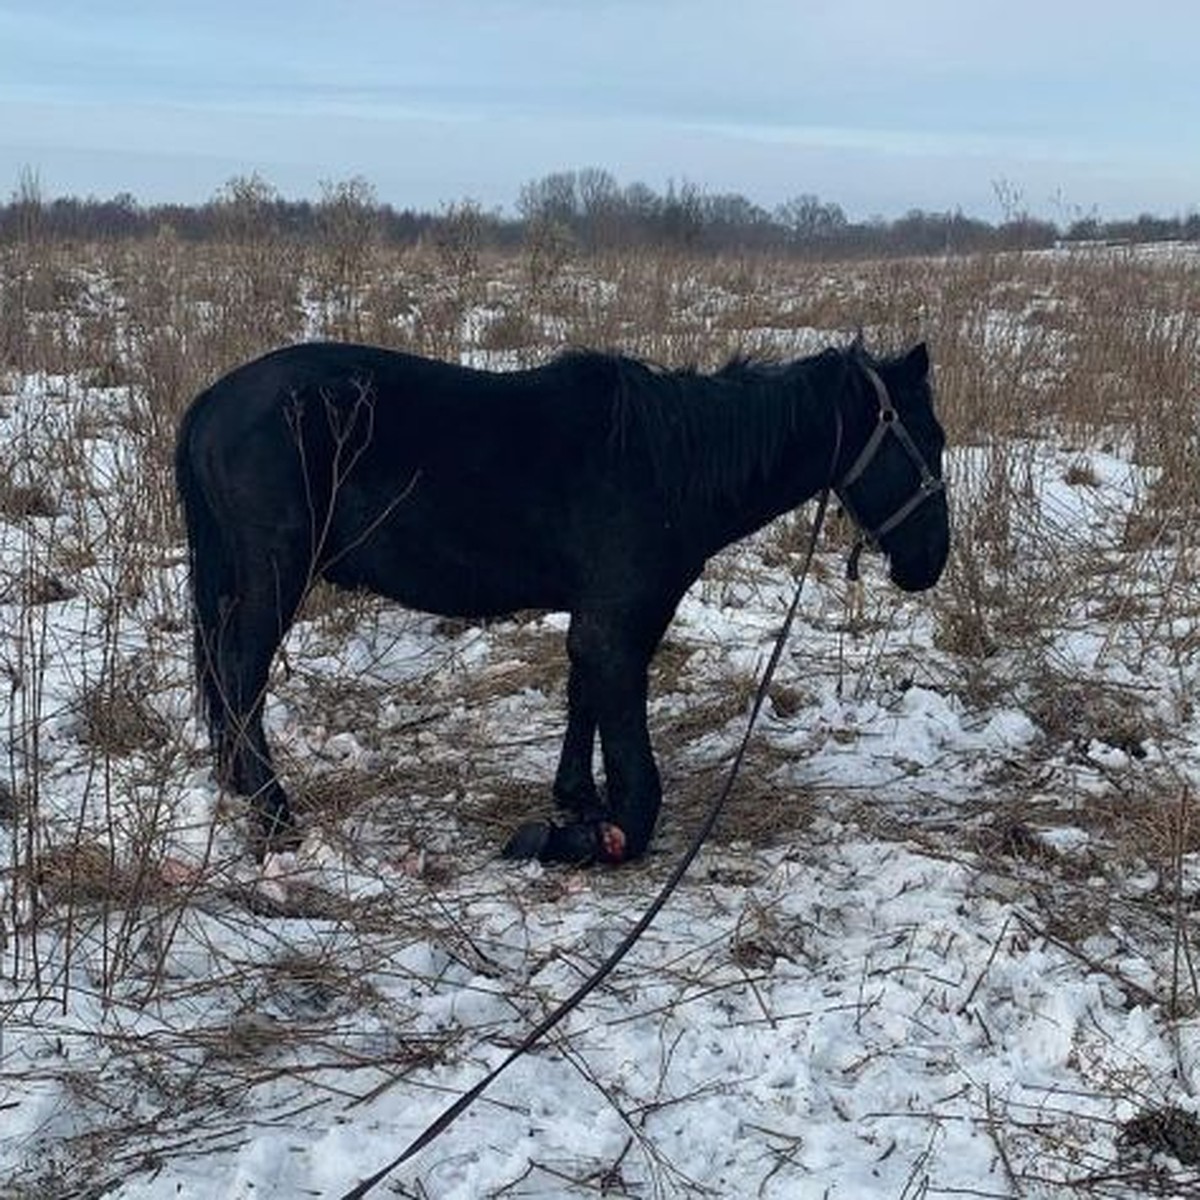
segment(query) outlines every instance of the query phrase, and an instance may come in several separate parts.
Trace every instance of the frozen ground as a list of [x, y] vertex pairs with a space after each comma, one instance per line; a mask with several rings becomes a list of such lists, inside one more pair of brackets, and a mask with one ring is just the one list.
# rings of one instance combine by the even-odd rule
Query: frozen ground
[[[1105, 583], [1044, 592], [1036, 634], [989, 646], [983, 683], [960, 605], [897, 595], [872, 566], [861, 618], [846, 612], [838, 538], [829, 535], [740, 786], [716, 836], [661, 916], [609, 982], [379, 1194], [448, 1198], [585, 1196], [866, 1197], [1200, 1194], [1193, 1128], [1200, 1061], [1191, 943], [1198, 860], [1186, 835], [1197, 776], [1193, 606], [1181, 603], [1170, 554], [1122, 538], [1147, 481], [1116, 447], [1030, 445], [1005, 452], [963, 448], [950, 458], [962, 538], [978, 550], [983, 490], [999, 469], [1021, 474], [1020, 561], [1003, 580], [1016, 593], [1060, 576]], [[351, 599], [342, 609], [321, 597], [291, 638], [269, 703], [269, 730], [311, 830], [299, 853], [256, 867], [245, 855], [240, 807], [217, 793], [191, 706], [180, 545], [160, 548], [139, 522], [163, 491], [128, 435], [128, 394], [68, 379], [21, 378], [0, 399], [0, 430], [29, 503], [0, 520], [0, 718], [9, 747], [0, 804], [0, 1190], [5, 1196], [218, 1197], [337, 1196], [394, 1155], [605, 956], [653, 895], [718, 784], [788, 599], [803, 537], [804, 513], [719, 559], [682, 605], [655, 670], [652, 722], [668, 792], [654, 854], [624, 870], [576, 872], [507, 865], [493, 855], [509, 829], [544, 809], [564, 713], [561, 617], [530, 615], [477, 629]]]

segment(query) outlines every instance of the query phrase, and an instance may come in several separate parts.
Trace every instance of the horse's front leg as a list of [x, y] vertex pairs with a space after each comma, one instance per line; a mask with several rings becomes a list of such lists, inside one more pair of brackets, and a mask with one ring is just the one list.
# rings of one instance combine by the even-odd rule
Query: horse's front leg
[[[647, 729], [647, 667], [671, 612], [624, 612], [578, 613], [572, 619], [567, 641], [571, 665], [570, 695], [572, 707], [556, 785], [557, 795], [566, 794], [581, 818], [561, 826], [539, 821], [520, 828], [504, 850], [509, 857], [536, 857], [546, 862], [620, 862], [642, 855], [650, 841], [661, 802], [661, 785]], [[600, 734], [607, 789], [606, 804], [589, 812], [575, 802], [581, 797], [590, 804], [591, 756], [596, 727]]]
[[597, 723], [586, 685], [586, 668], [572, 661], [568, 679], [568, 720], [553, 789], [554, 799], [559, 808], [569, 813], [584, 817], [597, 815], [601, 808], [601, 800], [594, 780], [593, 761]]
[[599, 682], [598, 720], [606, 783], [607, 809], [604, 820], [598, 821], [599, 857], [612, 863], [640, 857], [649, 845], [661, 804], [662, 788], [649, 737], [647, 719], [647, 670], [650, 655], [636, 654], [610, 662]]

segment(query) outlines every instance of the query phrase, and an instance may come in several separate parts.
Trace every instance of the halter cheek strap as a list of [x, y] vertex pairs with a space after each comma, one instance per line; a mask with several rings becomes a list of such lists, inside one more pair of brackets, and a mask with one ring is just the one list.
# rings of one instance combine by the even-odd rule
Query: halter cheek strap
[[[862, 538], [876, 550], [880, 549], [880, 539], [900, 525], [926, 500], [944, 490], [944, 481], [933, 474], [914, 440], [901, 419], [879, 374], [869, 365], [863, 363], [863, 369], [873, 386], [879, 406], [878, 419], [866, 443], [842, 478], [836, 489], [840, 501], [859, 529]], [[848, 496], [848, 491], [865, 473], [877, 455], [889, 434], [894, 435], [920, 474], [918, 487], [884, 521], [873, 527], [866, 525]], [[857, 558], [856, 551], [851, 562], [856, 570]]]

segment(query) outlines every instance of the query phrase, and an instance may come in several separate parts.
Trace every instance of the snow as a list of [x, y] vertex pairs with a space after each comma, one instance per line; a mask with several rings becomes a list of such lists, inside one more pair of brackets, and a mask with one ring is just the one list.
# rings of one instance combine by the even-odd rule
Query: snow
[[[245, 856], [241, 811], [214, 784], [191, 703], [181, 546], [150, 554], [106, 530], [126, 483], [148, 470], [121, 422], [92, 420], [76, 497], [61, 515], [0, 522], [0, 720], [9, 737], [10, 788], [37, 817], [8, 815], [0, 862], [0, 1177], [11, 1195], [335, 1197], [388, 1161], [604, 959], [652, 897], [690, 834], [693, 807], [672, 804], [672, 790], [707, 801], [743, 728], [746, 706], [728, 704], [762, 668], [791, 591], [787, 570], [766, 564], [762, 538], [727, 553], [685, 599], [667, 639], [680, 661], [651, 704], [669, 794], [653, 854], [628, 869], [575, 872], [499, 863], [494, 852], [510, 826], [503, 789], [546, 790], [562, 730], [561, 615], [532, 616], [459, 631], [419, 615], [362, 603], [294, 629], [267, 708], [267, 729], [288, 775], [337, 800], [339, 784], [375, 783], [338, 818], [313, 807], [304, 846], [258, 867]], [[1200, 1031], [1184, 1006], [1173, 1012], [1172, 922], [1160, 859], [1102, 860], [1120, 806], [1169, 778], [1195, 785], [1197, 732], [1187, 704], [1195, 666], [1065, 606], [1053, 631], [1053, 662], [1117, 687], [1137, 686], [1176, 723], [1169, 736], [1147, 732], [1143, 759], [1098, 731], [1059, 743], [1035, 710], [1035, 679], [982, 696], [938, 637], [929, 598], [901, 596], [870, 566], [866, 615], [856, 628], [846, 617], [838, 549], [826, 542], [777, 682], [796, 699], [767, 706], [747, 782], [675, 896], [614, 975], [395, 1179], [399, 1194], [454, 1198], [588, 1195], [797, 1197], [1054, 1196], [1101, 1172], [1122, 1192], [1121, 1124], [1158, 1103], [1195, 1111]], [[1009, 448], [1042, 524], [1023, 533], [1033, 551], [1051, 527], [1063, 554], [1116, 534], [1148, 478], [1118, 452], [1045, 442]], [[42, 376], [10, 381], [0, 407], [10, 443], [28, 446], [43, 415], [62, 425], [121, 412], [129, 395]], [[88, 696], [118, 676], [163, 724], [123, 752], [100, 750], [87, 728]], [[97, 849], [100, 877], [90, 898], [27, 870], [76, 838]], [[988, 840], [993, 818], [1016, 800], [1044, 854], [1071, 867], [1055, 875]], [[971, 505], [987, 447], [951, 452], [956, 505]], [[76, 594], [44, 605], [20, 602], [31, 578], [61, 570]], [[783, 811], [775, 836], [739, 834], [769, 790]], [[501, 823], [471, 817], [492, 796]], [[1081, 457], [1090, 468], [1087, 485], [1067, 481]], [[1180, 878], [1200, 879], [1185, 853]]]

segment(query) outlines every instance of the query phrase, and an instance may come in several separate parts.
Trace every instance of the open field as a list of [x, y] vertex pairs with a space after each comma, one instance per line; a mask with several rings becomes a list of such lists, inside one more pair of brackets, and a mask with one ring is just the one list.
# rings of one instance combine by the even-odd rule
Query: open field
[[258, 868], [247, 854], [244, 805], [217, 790], [193, 704], [182, 535], [169, 470], [175, 423], [192, 394], [233, 364], [282, 343], [315, 336], [350, 337], [493, 367], [527, 365], [575, 344], [712, 367], [738, 350], [792, 357], [863, 332], [878, 353], [928, 340], [949, 452], [955, 543], [944, 581], [928, 596], [901, 596], [868, 560], [863, 611], [847, 607], [844, 525], [831, 525], [731, 809], [673, 902], [611, 981], [381, 1193], [417, 1197], [1200, 1196], [1200, 972], [1193, 953], [1200, 888], [1200, 664], [1200, 252], [1194, 244], [843, 264], [639, 255], [579, 258], [551, 239], [501, 259], [482, 251], [467, 226], [411, 251], [351, 239], [307, 247], [263, 237], [193, 247], [175, 238], [84, 246], [27, 238], [0, 247], [0, 885], [0, 1196], [335, 1196], [386, 1161], [605, 956], [657, 889], [719, 782], [790, 595], [811, 513], [801, 510], [715, 560], [682, 605], [653, 669], [651, 723], [667, 794], [653, 854], [631, 868], [580, 873], [498, 863], [495, 850], [517, 822], [544, 814], [565, 711], [564, 619], [534, 612], [474, 627], [318, 589], [275, 667], [267, 728], [308, 833], [301, 851]]

